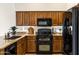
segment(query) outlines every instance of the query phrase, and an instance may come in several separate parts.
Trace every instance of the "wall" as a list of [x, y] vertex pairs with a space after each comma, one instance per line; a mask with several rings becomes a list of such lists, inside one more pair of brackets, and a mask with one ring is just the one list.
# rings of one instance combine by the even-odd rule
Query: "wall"
[[[62, 3], [16, 3], [15, 5], [16, 11], [65, 11], [66, 9], [66, 4]], [[63, 7], [64, 7], [64, 8], [63, 9]]]
[[16, 11], [66, 11], [70, 8], [77, 4], [78, 3], [16, 3], [15, 6]]
[[8, 28], [15, 25], [15, 5], [11, 3], [0, 3], [0, 36], [3, 35], [4, 35], [4, 33], [5, 33], [10, 29]]

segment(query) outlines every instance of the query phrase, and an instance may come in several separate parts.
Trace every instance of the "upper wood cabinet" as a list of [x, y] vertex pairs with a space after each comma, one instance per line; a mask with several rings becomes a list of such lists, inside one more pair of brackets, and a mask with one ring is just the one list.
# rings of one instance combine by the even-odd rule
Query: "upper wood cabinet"
[[37, 24], [37, 12], [32, 11], [31, 13], [30, 11], [30, 21], [29, 19], [30, 23], [30, 26], [36, 26]]
[[23, 17], [22, 15], [23, 19], [23, 25], [25, 26], [29, 26], [30, 24], [30, 12], [23, 12]]
[[58, 11], [17, 11], [16, 14], [16, 25], [19, 26], [37, 26], [37, 19], [40, 18], [51, 18], [52, 20], [52, 26], [61, 26], [63, 23], [65, 17], [69, 17], [67, 18], [71, 19], [71, 13], [70, 12]]
[[16, 13], [16, 25], [19, 26], [36, 26], [37, 22], [36, 24], [37, 20], [36, 22], [37, 18], [37, 16], [36, 18], [37, 14], [36, 12], [31, 12], [27, 11], [29, 12], [23, 11], [24, 12], [18, 11]]
[[18, 26], [22, 26], [23, 24], [23, 12], [19, 11], [17, 12], [16, 13], [16, 25]]
[[56, 12], [51, 12], [52, 21], [52, 25], [55, 26], [59, 26], [63, 24], [64, 18], [64, 12], [62, 11], [54, 11]]
[[51, 12], [52, 24], [53, 26], [57, 26], [59, 22], [58, 21], [58, 16], [59, 16], [57, 11], [55, 12]]
[[51, 12], [49, 11], [38, 11], [37, 14], [37, 18], [51, 18]]
[[58, 25], [61, 25], [61, 27], [64, 21], [64, 12], [60, 12], [62, 11], [58, 12]]

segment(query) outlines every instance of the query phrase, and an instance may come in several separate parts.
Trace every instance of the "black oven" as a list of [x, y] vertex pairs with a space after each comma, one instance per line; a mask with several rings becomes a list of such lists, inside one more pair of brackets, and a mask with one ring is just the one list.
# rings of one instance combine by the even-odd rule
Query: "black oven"
[[45, 29], [41, 28], [43, 29], [38, 29], [38, 32], [36, 37], [37, 39], [37, 54], [52, 54], [52, 39], [53, 37], [51, 33], [51, 29]]
[[52, 19], [50, 18], [38, 18], [37, 21], [37, 26], [52, 26]]

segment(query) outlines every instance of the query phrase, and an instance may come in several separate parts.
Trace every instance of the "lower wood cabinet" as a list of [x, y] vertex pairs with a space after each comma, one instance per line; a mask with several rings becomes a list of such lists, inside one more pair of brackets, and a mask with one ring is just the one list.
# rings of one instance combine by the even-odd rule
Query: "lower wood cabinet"
[[1, 49], [0, 51], [0, 55], [4, 55], [5, 52], [4, 49]]
[[26, 48], [27, 52], [28, 53], [35, 53], [36, 51], [36, 37], [34, 36], [28, 36], [27, 39], [27, 50]]
[[63, 40], [62, 36], [54, 36], [53, 39], [53, 52], [62, 53], [63, 51]]
[[36, 37], [34, 36], [27, 36], [21, 39], [17, 42], [17, 55], [23, 55], [29, 53], [35, 53], [36, 51]]
[[[36, 53], [36, 36], [27, 36], [21, 39], [17, 42], [17, 55], [22, 55], [31, 53], [33, 53], [31, 54]], [[51, 42], [53, 42], [52, 46], [53, 44], [52, 51], [55, 53], [62, 53], [63, 51], [63, 40], [62, 36], [53, 36], [53, 41]]]
[[22, 55], [26, 54], [26, 37], [25, 37], [21, 39], [17, 42], [17, 55]]

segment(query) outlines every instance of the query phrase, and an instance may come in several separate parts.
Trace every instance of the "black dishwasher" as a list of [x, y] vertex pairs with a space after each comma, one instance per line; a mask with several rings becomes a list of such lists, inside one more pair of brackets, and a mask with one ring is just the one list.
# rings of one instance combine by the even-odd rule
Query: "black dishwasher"
[[17, 54], [16, 50], [17, 52], [17, 43], [14, 43], [9, 46], [5, 48], [5, 55], [16, 55]]

